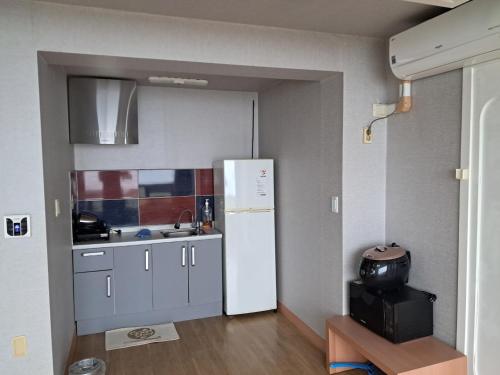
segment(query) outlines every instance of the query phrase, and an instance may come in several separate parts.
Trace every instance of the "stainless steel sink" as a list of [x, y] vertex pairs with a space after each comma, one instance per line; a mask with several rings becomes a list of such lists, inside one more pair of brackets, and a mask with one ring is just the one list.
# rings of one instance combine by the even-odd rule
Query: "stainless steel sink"
[[194, 228], [193, 229], [185, 228], [186, 229], [181, 229], [177, 230], [169, 231], [162, 232], [163, 236], [169, 238], [184, 237], [195, 236], [199, 234], [198, 230]]

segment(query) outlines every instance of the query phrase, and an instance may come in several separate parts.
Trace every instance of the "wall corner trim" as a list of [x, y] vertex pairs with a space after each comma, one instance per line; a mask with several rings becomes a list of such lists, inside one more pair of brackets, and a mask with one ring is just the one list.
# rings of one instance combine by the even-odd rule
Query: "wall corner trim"
[[66, 375], [69, 371], [69, 368], [75, 359], [76, 353], [77, 339], [76, 332], [74, 332], [73, 335], [71, 342], [71, 345], [68, 354], [66, 364], [65, 373]]
[[292, 325], [296, 327], [301, 334], [315, 347], [324, 353], [326, 350], [326, 340], [319, 335], [296, 315], [287, 307], [282, 303], [278, 300], [278, 310]]

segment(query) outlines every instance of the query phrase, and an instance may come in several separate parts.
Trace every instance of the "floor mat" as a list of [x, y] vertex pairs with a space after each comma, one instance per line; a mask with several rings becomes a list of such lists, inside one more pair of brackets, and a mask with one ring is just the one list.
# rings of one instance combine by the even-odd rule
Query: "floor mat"
[[167, 323], [165, 324], [137, 327], [125, 328], [117, 329], [105, 332], [105, 347], [107, 351], [135, 346], [143, 345], [151, 343], [178, 340], [179, 336], [173, 323]]

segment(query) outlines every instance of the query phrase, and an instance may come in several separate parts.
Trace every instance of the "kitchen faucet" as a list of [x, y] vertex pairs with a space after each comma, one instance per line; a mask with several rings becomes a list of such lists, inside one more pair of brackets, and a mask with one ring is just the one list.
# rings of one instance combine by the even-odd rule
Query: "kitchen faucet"
[[190, 209], [184, 209], [180, 214], [174, 226], [175, 229], [180, 229], [181, 222], [180, 224], [180, 222], [183, 216], [186, 212], [190, 214], [191, 216], [192, 227], [197, 229], [197, 225], [194, 214], [193, 213]]

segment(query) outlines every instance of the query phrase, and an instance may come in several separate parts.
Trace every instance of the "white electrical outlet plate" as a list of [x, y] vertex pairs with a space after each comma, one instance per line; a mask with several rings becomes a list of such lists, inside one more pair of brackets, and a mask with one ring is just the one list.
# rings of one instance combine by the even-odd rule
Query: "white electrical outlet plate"
[[384, 117], [388, 116], [389, 115], [394, 112], [395, 108], [395, 104], [373, 104], [373, 116], [377, 118]]
[[363, 141], [363, 144], [371, 144], [373, 140], [373, 132], [372, 130], [369, 134], [368, 132], [368, 128], [366, 127], [364, 128], [363, 129], [363, 133], [362, 137]]
[[8, 239], [23, 238], [30, 237], [31, 235], [30, 215], [24, 214], [26, 215], [10, 215], [4, 216], [4, 237]]

